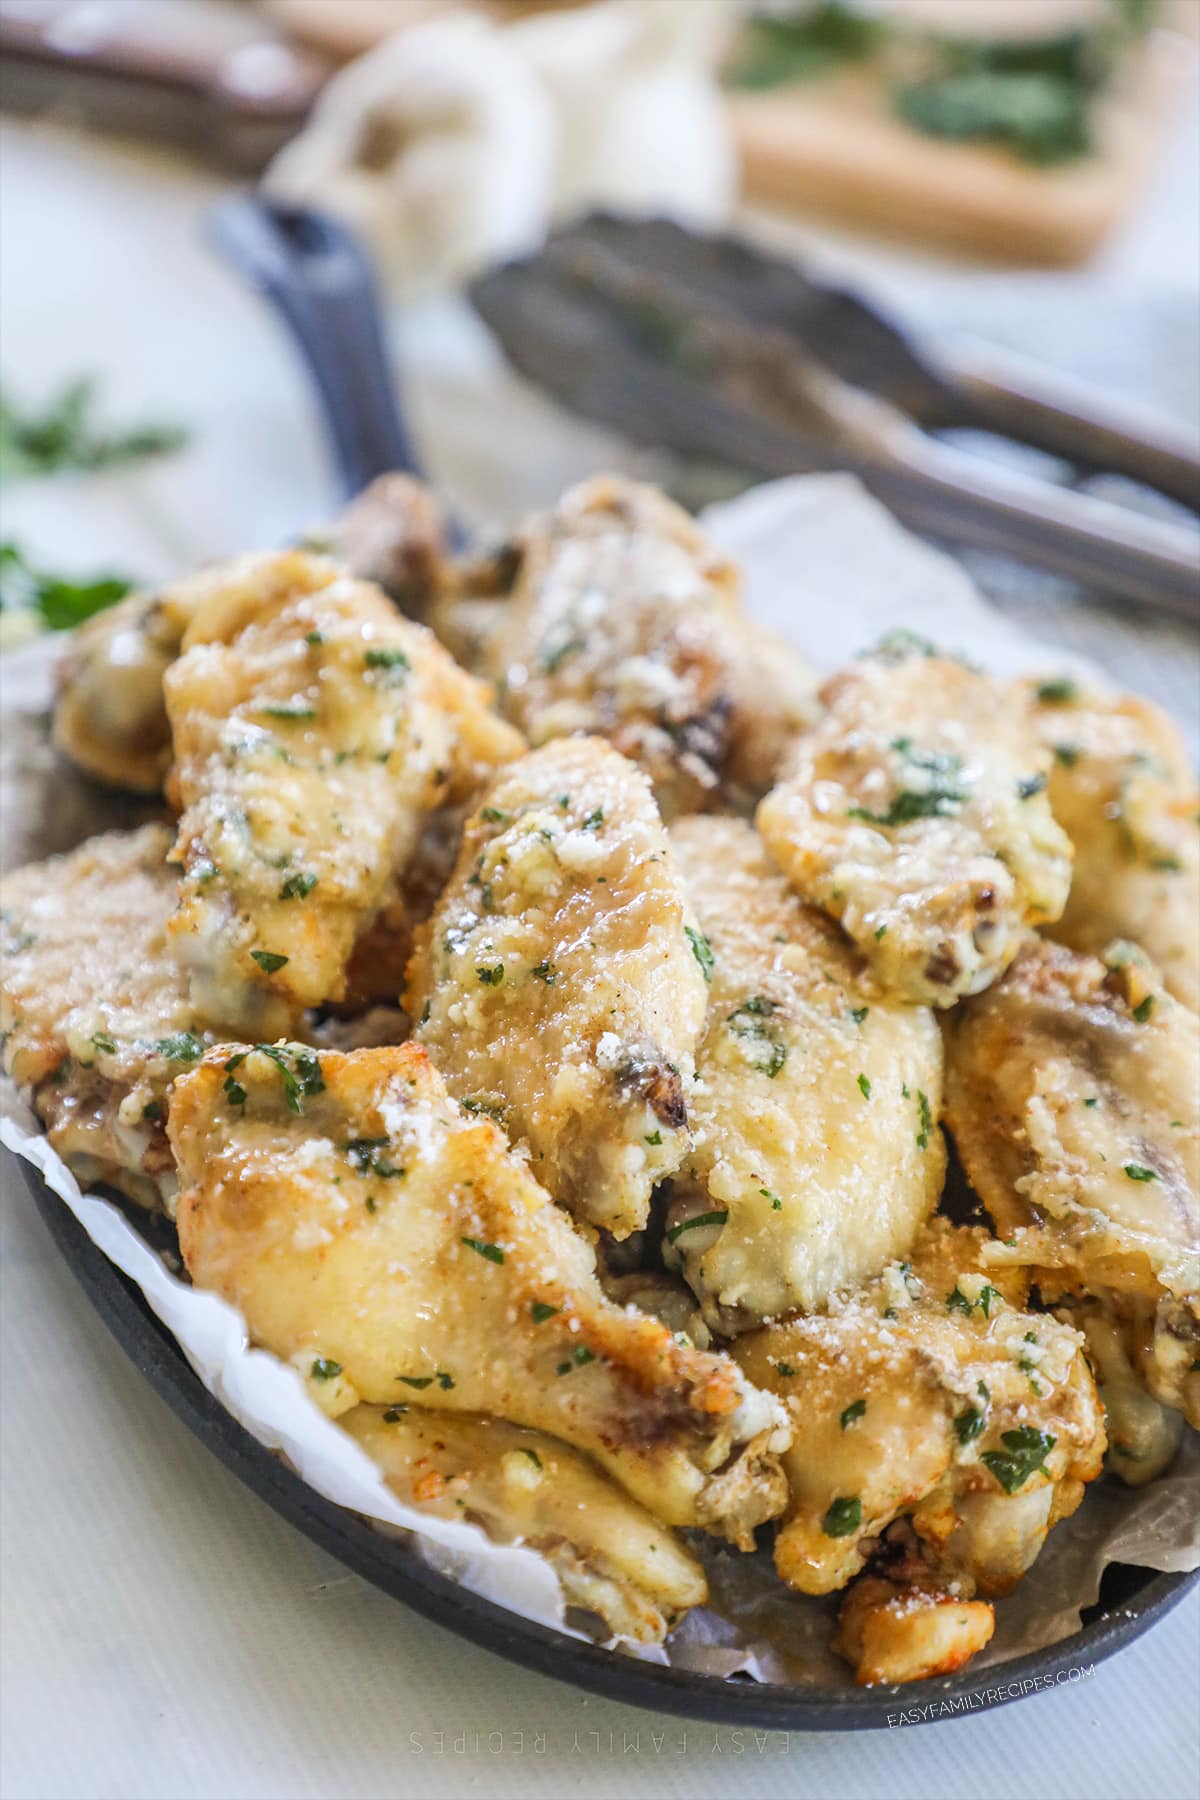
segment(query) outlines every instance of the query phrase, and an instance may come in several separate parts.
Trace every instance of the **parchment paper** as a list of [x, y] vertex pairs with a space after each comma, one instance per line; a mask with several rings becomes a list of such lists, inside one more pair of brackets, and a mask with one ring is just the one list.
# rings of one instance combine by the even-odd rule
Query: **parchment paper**
[[[892, 629], [906, 628], [968, 655], [996, 674], [1065, 670], [1101, 683], [1099, 672], [1078, 657], [1044, 648], [988, 606], [959, 564], [909, 535], [849, 477], [824, 474], [768, 484], [709, 511], [703, 520], [716, 540], [743, 565], [748, 607], [762, 620], [793, 640], [819, 669], [841, 663]], [[250, 1348], [241, 1316], [225, 1302], [179, 1281], [114, 1204], [81, 1191], [7, 1082], [0, 1093], [0, 1141], [38, 1167], [104, 1253], [136, 1282], [208, 1388], [258, 1441], [281, 1454], [323, 1496], [378, 1521], [382, 1529], [409, 1533], [427, 1560], [474, 1591], [532, 1620], [583, 1635], [565, 1612], [556, 1576], [540, 1556], [523, 1548], [496, 1546], [469, 1525], [433, 1519], [398, 1502], [367, 1455], [310, 1400], [298, 1374], [267, 1352]], [[1116, 1560], [1166, 1571], [1200, 1567], [1200, 1439], [1191, 1431], [1171, 1472], [1138, 1492], [1105, 1477], [1093, 1485], [1077, 1514], [1054, 1530], [1033, 1571], [996, 1609], [997, 1634], [976, 1664], [992, 1665], [1060, 1640], [1079, 1629], [1080, 1610], [1095, 1600], [1104, 1566]], [[808, 1600], [782, 1591], [766, 1552], [747, 1557], [690, 1534], [710, 1576], [711, 1604], [690, 1614], [663, 1650], [620, 1645], [627, 1653], [723, 1676], [742, 1670], [761, 1679], [845, 1686], [850, 1676], [828, 1647], [835, 1601]], [[64, 772], [47, 749], [46, 720], [54, 644], [42, 641], [4, 660], [0, 698], [4, 758], [0, 778], [8, 865], [68, 847], [90, 832], [133, 820]]]

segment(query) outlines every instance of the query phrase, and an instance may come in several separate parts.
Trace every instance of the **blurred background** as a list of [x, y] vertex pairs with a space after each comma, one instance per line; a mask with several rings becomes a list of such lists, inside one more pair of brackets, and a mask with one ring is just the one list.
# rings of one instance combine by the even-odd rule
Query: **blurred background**
[[[218, 200], [248, 183], [338, 216], [364, 237], [380, 276], [390, 346], [423, 462], [460, 517], [487, 534], [599, 466], [630, 467], [697, 505], [772, 470], [744, 466], [688, 411], [688, 454], [664, 445], [644, 405], [625, 417], [612, 395], [639, 386], [614, 347], [614, 314], [639, 326], [637, 351], [703, 388], [688, 360], [712, 322], [679, 321], [634, 265], [617, 273], [587, 236], [575, 242], [570, 280], [599, 292], [589, 323], [561, 341], [560, 293], [543, 260], [487, 305], [487, 274], [597, 209], [736, 235], [822, 282], [852, 291], [954, 368], [1012, 352], [1132, 410], [1134, 421], [1200, 455], [1200, 0], [762, 0], [608, 0], [572, 6], [379, 0], [0, 0], [0, 492], [5, 642], [84, 616], [128, 581], [153, 581], [211, 556], [288, 539], [334, 510], [338, 492], [311, 394], [279, 324], [212, 250], [210, 220]], [[1195, 637], [1186, 621], [1100, 599], [1076, 584], [977, 550], [970, 563], [989, 594], [1045, 637], [1087, 651], [1197, 724]], [[748, 330], [718, 351], [743, 403], [817, 431], [826, 467], [844, 460], [844, 420], [808, 362], [782, 379]], [[1139, 485], [965, 433], [939, 432], [970, 456], [1179, 523], [1180, 507]], [[685, 254], [669, 290], [686, 315], [698, 300]], [[520, 339], [522, 367], [548, 361], [555, 391], [517, 374], [509, 354]]]

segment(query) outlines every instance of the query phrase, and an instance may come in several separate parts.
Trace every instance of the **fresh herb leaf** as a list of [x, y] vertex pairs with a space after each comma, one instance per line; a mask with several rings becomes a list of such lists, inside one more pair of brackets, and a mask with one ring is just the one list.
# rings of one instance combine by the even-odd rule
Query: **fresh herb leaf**
[[339, 1362], [323, 1357], [316, 1357], [313, 1362], [311, 1368], [311, 1374], [314, 1379], [324, 1381], [334, 1378], [342, 1373], [342, 1366]]
[[411, 666], [409, 659], [402, 649], [393, 648], [370, 648], [365, 652], [364, 661], [366, 668], [391, 671], [400, 670], [408, 670]]
[[984, 1432], [986, 1422], [984, 1413], [979, 1408], [969, 1407], [954, 1417], [953, 1424], [954, 1430], [959, 1443], [965, 1446], [976, 1440]]
[[535, 1324], [541, 1324], [559, 1313], [560, 1309], [545, 1302], [536, 1301], [531, 1304], [531, 1315]]
[[685, 926], [685, 932], [696, 960], [700, 967], [706, 983], [711, 985], [715, 964], [715, 958], [709, 939], [698, 930], [690, 926]]
[[251, 958], [267, 975], [274, 974], [287, 965], [290, 960], [288, 956], [273, 952], [262, 950], [255, 950], [250, 952]]
[[401, 1166], [389, 1162], [378, 1153], [390, 1145], [390, 1140], [386, 1135], [374, 1138], [358, 1138], [347, 1142], [345, 1149], [357, 1170], [364, 1174], [373, 1174], [382, 1179], [399, 1179], [405, 1176], [406, 1170]]
[[1155, 995], [1148, 994], [1132, 1009], [1132, 1018], [1139, 1023], [1144, 1023], [1148, 1021], [1153, 1012], [1155, 1004]]
[[1123, 1165], [1123, 1171], [1130, 1180], [1137, 1182], [1150, 1182], [1159, 1178], [1156, 1171], [1143, 1165], [1132, 1162]]
[[498, 986], [504, 981], [504, 963], [497, 963], [492, 965], [477, 965], [476, 972], [479, 982], [486, 986]]
[[857, 1084], [864, 1098], [870, 1100], [872, 1092], [872, 1086], [870, 1080], [865, 1074], [859, 1073], [857, 1077]]
[[1003, 1433], [1001, 1440], [1005, 1450], [983, 1452], [981, 1459], [1008, 1494], [1016, 1493], [1035, 1472], [1049, 1473], [1044, 1469], [1044, 1460], [1057, 1441], [1055, 1437], [1032, 1426], [1022, 1426]]
[[465, 1246], [470, 1248], [486, 1260], [495, 1264], [503, 1264], [505, 1260], [505, 1253], [502, 1247], [467, 1236], [462, 1236], [459, 1241]]
[[288, 877], [282, 884], [279, 891], [279, 900], [304, 899], [317, 884], [318, 876], [309, 872], [296, 872]]
[[867, 1409], [867, 1402], [865, 1398], [859, 1398], [846, 1407], [840, 1414], [840, 1424], [843, 1431], [863, 1417]]
[[88, 579], [59, 576], [33, 567], [15, 542], [0, 542], [0, 612], [16, 615], [33, 614], [46, 629], [70, 630], [121, 599], [132, 590], [133, 582], [123, 575], [103, 574]]
[[188, 433], [179, 426], [151, 422], [118, 430], [101, 430], [93, 419], [97, 387], [91, 378], [80, 378], [70, 383], [40, 411], [20, 408], [8, 395], [0, 394], [0, 479], [14, 480], [72, 470], [93, 471], [118, 464], [138, 461], [176, 451], [186, 442]]
[[1066, 704], [1075, 700], [1078, 691], [1075, 681], [1068, 677], [1059, 677], [1039, 683], [1036, 690], [1038, 701], [1049, 704]]
[[669, 1242], [673, 1243], [683, 1234], [696, 1228], [716, 1224], [723, 1225], [728, 1219], [728, 1209], [720, 1209], [693, 1216], [668, 1229], [666, 1235]]
[[834, 1539], [851, 1535], [859, 1529], [862, 1519], [861, 1500], [857, 1496], [836, 1498], [825, 1513], [822, 1523], [823, 1532]]
[[203, 1053], [203, 1044], [197, 1036], [190, 1032], [181, 1032], [155, 1041], [153, 1047], [155, 1052], [167, 1060], [188, 1063], [198, 1060]]
[[1047, 786], [1047, 776], [1043, 773], [1038, 773], [1031, 776], [1019, 779], [1017, 785], [1018, 797], [1023, 800], [1032, 798], [1045, 790]]

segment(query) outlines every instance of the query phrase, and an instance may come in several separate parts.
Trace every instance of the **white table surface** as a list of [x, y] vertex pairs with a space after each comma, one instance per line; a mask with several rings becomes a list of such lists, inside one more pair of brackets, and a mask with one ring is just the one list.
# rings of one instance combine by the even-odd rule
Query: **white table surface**
[[[509, 1666], [415, 1616], [330, 1560], [238, 1484], [170, 1414], [89, 1312], [6, 1158], [0, 1215], [0, 1793], [4, 1800], [345, 1800], [469, 1795], [854, 1796], [997, 1800], [1054, 1793], [1094, 1800], [1186, 1800], [1200, 1789], [1200, 1593], [1128, 1653], [1054, 1692], [968, 1719], [854, 1737], [735, 1734], [614, 1705]], [[201, 219], [220, 185], [180, 163], [42, 127], [0, 126], [0, 363], [5, 379], [34, 397], [82, 368], [99, 372], [116, 412], [171, 414], [194, 427], [194, 448], [152, 471], [98, 481], [40, 483], [5, 497], [3, 528], [59, 566], [85, 570], [106, 561], [150, 578], [206, 554], [278, 541], [331, 507], [331, 490], [319, 440], [289, 352], [254, 301], [239, 292], [202, 250]], [[1005, 279], [806, 231], [791, 236], [936, 319], [1009, 321], [1010, 336], [1067, 362], [1093, 357], [1108, 307], [1159, 319], [1195, 318], [1197, 248], [1194, 115], [1183, 121], [1148, 205], [1087, 273]], [[604, 434], [564, 424], [535, 397], [508, 390], [499, 419], [476, 379], [485, 355], [459, 317], [434, 310], [404, 327], [425, 372], [412, 389], [418, 427], [437, 468], [475, 518], [500, 518], [613, 454]], [[1137, 389], [1137, 367], [1113, 343], [1112, 378]], [[1063, 332], [1072, 306], [1089, 330]], [[1195, 418], [1195, 395], [1176, 396]]]

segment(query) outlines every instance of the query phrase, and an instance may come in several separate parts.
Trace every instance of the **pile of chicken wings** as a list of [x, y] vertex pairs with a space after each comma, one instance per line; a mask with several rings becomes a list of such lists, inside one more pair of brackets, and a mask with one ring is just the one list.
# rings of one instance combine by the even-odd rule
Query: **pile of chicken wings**
[[[823, 682], [741, 610], [738, 574], [689, 517], [654, 490], [614, 477], [585, 482], [489, 555], [451, 559], [429, 496], [403, 477], [384, 478], [314, 547], [248, 556], [122, 603], [75, 633], [61, 666], [56, 743], [91, 778], [164, 799], [162, 822], [99, 837], [4, 881], [3, 1062], [73, 1169], [173, 1218], [189, 1278], [240, 1308], [253, 1341], [288, 1361], [409, 1504], [542, 1551], [568, 1600], [626, 1640], [658, 1642], [707, 1594], [700, 1533], [747, 1552], [771, 1542], [779, 1580], [797, 1595], [842, 1594], [835, 1644], [863, 1684], [955, 1670], [991, 1638], [994, 1609], [1103, 1467], [1135, 1485], [1163, 1472], [1200, 1414], [1199, 853], [1196, 786], [1173, 725], [1151, 704], [1051, 679], [1006, 684], [903, 632]], [[815, 646], [800, 567], [788, 603]]]

